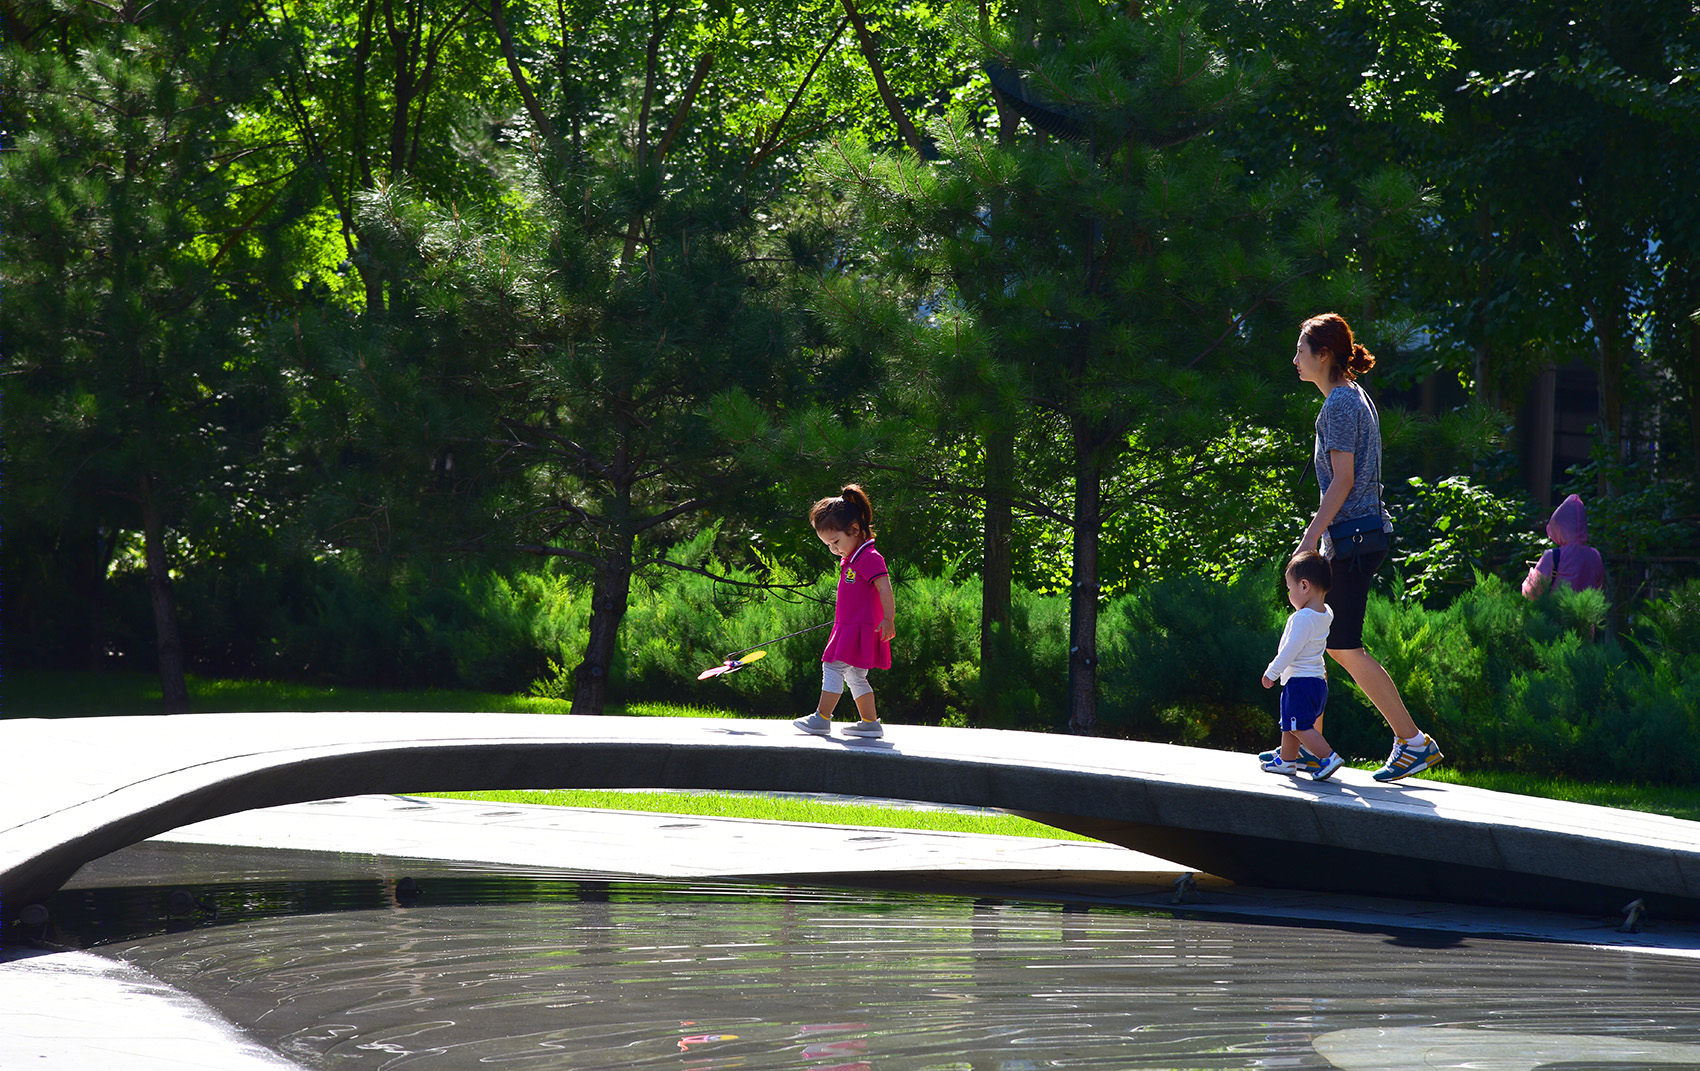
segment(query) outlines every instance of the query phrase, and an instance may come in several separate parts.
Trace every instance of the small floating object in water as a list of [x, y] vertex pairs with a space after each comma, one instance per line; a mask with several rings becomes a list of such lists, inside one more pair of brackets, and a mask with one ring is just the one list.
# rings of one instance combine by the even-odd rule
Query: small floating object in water
[[681, 1038], [679, 1042], [680, 1051], [688, 1051], [691, 1046], [721, 1041], [737, 1040], [739, 1036], [734, 1034], [700, 1034]]

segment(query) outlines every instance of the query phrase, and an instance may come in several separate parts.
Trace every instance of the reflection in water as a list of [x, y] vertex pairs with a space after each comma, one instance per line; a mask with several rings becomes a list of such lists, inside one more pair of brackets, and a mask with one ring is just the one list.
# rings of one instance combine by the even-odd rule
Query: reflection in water
[[1359, 1029], [1338, 1031], [1318, 1038], [1315, 1047], [1343, 1071], [1424, 1071], [1441, 1066], [1502, 1071], [1524, 1071], [1573, 1069], [1640, 1071], [1651, 1067], [1700, 1069], [1700, 1044], [1571, 1034], [1541, 1034], [1517, 1031], [1428, 1028]]
[[1579, 1040], [1563, 1066], [1586, 1067], [1596, 1049], [1602, 1065], [1652, 1040], [1673, 1063], [1700, 1040], [1699, 972], [1691, 961], [1557, 945], [1467, 938], [1447, 947], [1414, 946], [1395, 935], [1245, 923], [1113, 909], [797, 888], [421, 873], [411, 896], [397, 900], [395, 870], [384, 879], [197, 885], [193, 895], [220, 910], [170, 933], [162, 910], [169, 886], [63, 892], [53, 908], [63, 927], [206, 1001], [260, 1040], [310, 1068], [437, 1069], [627, 1069], [847, 1071], [1028, 1071], [1034, 1069], [1405, 1067], [1393, 1055], [1426, 1052], [1424, 1067], [1500, 1067], [1499, 1056], [1521, 1051], [1516, 1068], [1535, 1068], [1518, 1036], [1569, 1035]]

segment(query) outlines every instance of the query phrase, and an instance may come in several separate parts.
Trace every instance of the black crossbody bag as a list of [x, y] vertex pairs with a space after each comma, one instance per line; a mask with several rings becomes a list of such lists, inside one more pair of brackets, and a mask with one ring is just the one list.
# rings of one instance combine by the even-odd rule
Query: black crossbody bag
[[1390, 534], [1384, 530], [1384, 519], [1378, 509], [1376, 513], [1329, 525], [1328, 532], [1336, 559], [1353, 557], [1388, 550], [1390, 546]]
[[[1384, 517], [1379, 509], [1375, 513], [1333, 523], [1327, 528], [1335, 559], [1349, 558], [1371, 553], [1387, 551], [1391, 545], [1390, 533], [1384, 531]], [[1299, 481], [1301, 487], [1306, 479], [1314, 474], [1315, 463], [1313, 457], [1308, 459]]]

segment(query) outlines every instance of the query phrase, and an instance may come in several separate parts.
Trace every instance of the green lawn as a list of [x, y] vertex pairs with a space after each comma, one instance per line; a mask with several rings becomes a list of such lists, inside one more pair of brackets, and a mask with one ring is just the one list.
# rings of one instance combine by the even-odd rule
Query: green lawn
[[[378, 710], [443, 710], [566, 713], [569, 703], [520, 695], [436, 690], [400, 691], [281, 683], [191, 679], [190, 688], [194, 709], [203, 711]], [[0, 718], [51, 718], [158, 713], [161, 698], [157, 678], [139, 674], [86, 674], [13, 671], [0, 678]], [[1523, 774], [1457, 770], [1445, 766], [1422, 776], [1431, 779], [1495, 790], [1661, 814], [1700, 822], [1700, 786], [1654, 786], [1570, 782]], [[952, 812], [916, 811], [855, 807], [856, 817], [844, 816], [836, 805], [808, 803], [807, 807], [833, 808], [811, 816], [783, 819], [981, 832], [1023, 832], [1020, 828], [953, 824], [963, 817]], [[780, 817], [764, 810], [763, 797], [680, 794], [667, 809], [672, 813], [727, 814], [758, 818]], [[633, 703], [609, 709], [608, 713], [649, 716], [740, 717], [725, 710], [660, 703]], [[619, 809], [660, 809], [631, 802], [597, 804], [561, 800], [565, 805], [615, 807]], [[1027, 835], [1057, 836], [1047, 827], [1035, 826]], [[1003, 818], [970, 815], [974, 821]], [[689, 809], [702, 807], [728, 807], [724, 810]]]
[[[520, 695], [436, 689], [404, 690], [327, 686], [284, 682], [217, 680], [189, 677], [191, 708], [197, 712], [327, 711], [438, 711], [568, 713], [570, 702]], [[161, 691], [157, 676], [131, 673], [89, 674], [13, 670], [0, 679], [0, 719], [160, 714]], [[733, 712], [666, 703], [637, 703], [609, 708], [608, 713], [647, 716], [739, 717]]]
[[504, 803], [521, 803], [610, 810], [621, 810], [808, 823], [1085, 840], [1092, 839], [1007, 814], [909, 808], [854, 802], [840, 802], [755, 793], [593, 790], [529, 790], [413, 794], [419, 796]]
[[1608, 783], [1590, 783], [1544, 778], [1522, 773], [1486, 771], [1458, 771], [1444, 766], [1419, 776], [1428, 779], [1511, 793], [1668, 815], [1692, 821], [1700, 821], [1700, 786], [1628, 785]]

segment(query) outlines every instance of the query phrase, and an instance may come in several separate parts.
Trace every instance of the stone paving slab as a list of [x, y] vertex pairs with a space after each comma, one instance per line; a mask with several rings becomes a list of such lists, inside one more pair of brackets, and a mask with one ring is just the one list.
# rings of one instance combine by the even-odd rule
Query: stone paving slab
[[254, 1042], [203, 1003], [126, 964], [85, 951], [19, 956], [15, 951], [0, 953], [0, 1067], [28, 1071], [302, 1071], [299, 1065]]
[[945, 877], [956, 871], [1004, 874], [1012, 884], [1065, 873], [1101, 875], [1104, 883], [1127, 886], [1143, 879], [1172, 881], [1186, 868], [1138, 852], [1099, 842], [948, 832], [926, 832], [818, 823], [791, 823], [639, 811], [605, 810], [393, 796], [363, 796], [245, 812], [190, 825], [154, 838], [154, 842], [300, 848], [589, 871], [667, 879], [722, 878], [779, 875], [800, 880], [827, 873], [926, 872]]
[[0, 788], [0, 884], [8, 913], [63, 883], [87, 860], [178, 826], [246, 809], [355, 794], [503, 787], [680, 787], [865, 795], [1007, 809], [1245, 884], [1496, 904], [1600, 909], [1643, 896], [1663, 914], [1700, 917], [1700, 823], [1479, 790], [1414, 779], [1387, 786], [1349, 769], [1324, 784], [1263, 774], [1248, 755], [1156, 744], [1017, 732], [892, 725], [883, 741], [825, 739], [798, 733], [785, 721], [434, 713], [269, 713], [0, 722], [0, 754], [43, 758], [9, 765]]

